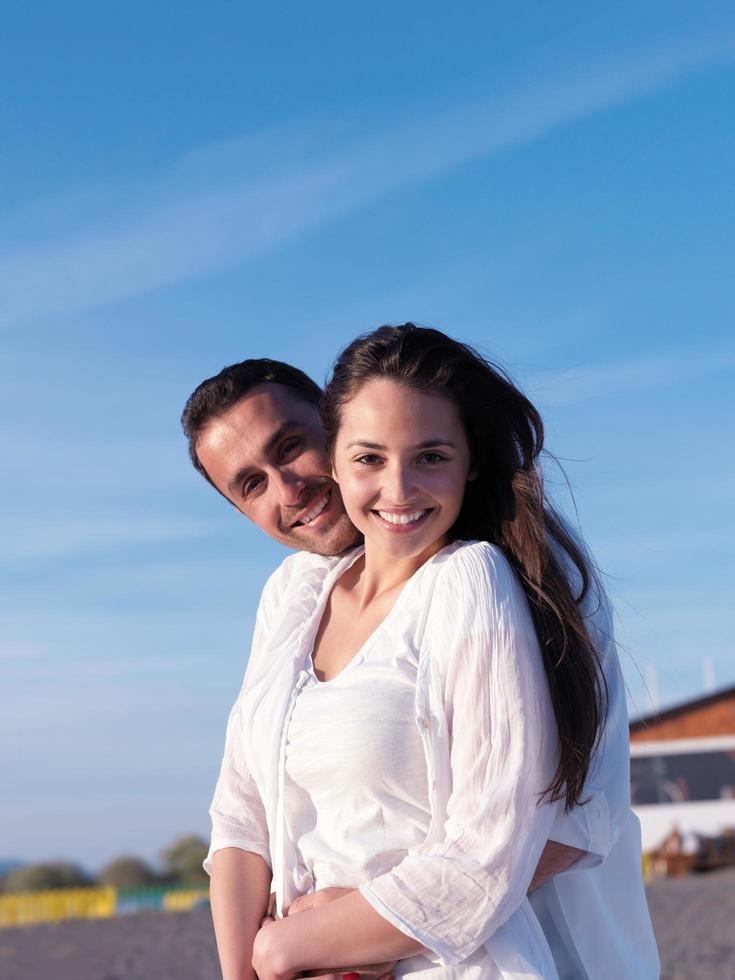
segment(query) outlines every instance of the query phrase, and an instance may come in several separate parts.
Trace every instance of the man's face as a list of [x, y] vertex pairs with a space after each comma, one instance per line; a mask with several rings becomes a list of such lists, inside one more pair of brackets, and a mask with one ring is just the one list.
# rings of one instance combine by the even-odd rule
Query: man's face
[[321, 423], [317, 410], [288, 387], [272, 383], [257, 386], [226, 412], [212, 420], [204, 429], [197, 444], [197, 455], [215, 486], [246, 516], [271, 537], [289, 547], [325, 555], [338, 554], [357, 542], [359, 537], [344, 510], [338, 488], [331, 477], [324, 451]]

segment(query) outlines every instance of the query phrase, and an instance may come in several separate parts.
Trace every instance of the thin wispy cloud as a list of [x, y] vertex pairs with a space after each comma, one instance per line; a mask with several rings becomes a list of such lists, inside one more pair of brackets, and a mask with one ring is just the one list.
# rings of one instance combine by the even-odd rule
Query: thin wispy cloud
[[655, 534], [638, 534], [599, 542], [596, 549], [597, 557], [603, 565], [614, 562], [623, 565], [629, 562], [635, 562], [637, 566], [646, 561], [669, 561], [675, 557], [690, 559], [713, 553], [730, 551], [731, 545], [728, 535], [724, 534], [722, 529], [687, 531], [676, 530]]
[[[7, 234], [0, 230], [0, 324], [10, 325], [117, 301], [219, 270], [282, 246], [324, 223], [338, 219], [398, 189], [438, 177], [463, 164], [539, 140], [557, 128], [652, 92], [691, 71], [728, 60], [735, 54], [735, 37], [721, 36], [674, 42], [616, 61], [579, 65], [562, 76], [536, 78], [532, 84], [481, 102], [450, 109], [425, 120], [387, 129], [368, 138], [342, 140], [330, 129], [329, 152], [296, 154], [292, 164], [261, 170], [247, 164], [248, 156], [257, 156], [257, 141], [240, 144], [229, 159], [226, 149], [209, 155], [205, 148], [148, 187], [140, 186], [131, 192], [117, 186], [109, 197], [110, 214], [104, 215], [104, 194], [78, 195], [80, 220], [75, 226], [73, 205], [66, 209], [63, 233], [35, 239], [25, 232], [19, 244], [17, 216]], [[290, 139], [276, 132], [267, 134], [271, 144]], [[212, 180], [205, 178], [209, 156]]]
[[201, 521], [143, 517], [139, 515], [124, 517], [97, 517], [90, 515], [82, 518], [57, 520], [53, 515], [45, 518], [37, 516], [24, 520], [16, 520], [4, 533], [4, 557], [0, 562], [0, 567], [8, 565], [16, 566], [97, 553], [105, 554], [138, 546], [148, 547], [168, 542], [188, 540], [205, 537], [210, 529]]
[[26, 664], [29, 662], [37, 660], [45, 653], [46, 649], [42, 644], [30, 642], [14, 642], [2, 641], [0, 644], [0, 663], [13, 663]]
[[654, 479], [637, 472], [629, 479], [612, 481], [604, 474], [591, 479], [586, 492], [607, 506], [611, 504], [623, 504], [628, 507], [632, 501], [639, 505], [643, 502], [655, 503], [665, 497], [669, 500], [684, 501], [691, 506], [728, 503], [735, 498], [735, 473], [718, 467], [716, 472], [682, 476], [673, 464], [669, 469], [659, 472]]
[[574, 405], [591, 399], [625, 392], [642, 391], [699, 378], [735, 368], [735, 349], [731, 346], [720, 345], [690, 350], [682, 350], [667, 354], [657, 354], [633, 358], [605, 364], [591, 364], [536, 375], [531, 386], [534, 394], [545, 407], [557, 407]]
[[[76, 431], [69, 433], [68, 426], [53, 419], [42, 431], [30, 424], [0, 423], [0, 442], [3, 446], [4, 467], [13, 474], [13, 486], [39, 490], [47, 499], [72, 498], [85, 504], [104, 493], [106, 500], [129, 499], [137, 487], [144, 487], [146, 492], [166, 493], [183, 491], [197, 485], [198, 477], [187, 458], [183, 437], [151, 436], [140, 434], [133, 436], [120, 436], [114, 440], [88, 432], [80, 425]], [[178, 429], [176, 415], [180, 405], [176, 403], [172, 407], [172, 429]]]

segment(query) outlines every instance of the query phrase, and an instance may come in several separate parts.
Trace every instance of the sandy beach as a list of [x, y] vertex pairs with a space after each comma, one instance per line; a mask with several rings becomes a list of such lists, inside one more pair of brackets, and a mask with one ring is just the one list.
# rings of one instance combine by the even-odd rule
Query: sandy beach
[[[0, 932], [0, 975], [5, 980], [217, 980], [219, 975], [210, 917], [207, 909], [181, 914], [149, 913], [95, 921], [80, 921], [20, 928]], [[735, 870], [685, 878], [655, 881], [648, 888], [649, 902], [661, 953], [663, 980], [735, 980]]]

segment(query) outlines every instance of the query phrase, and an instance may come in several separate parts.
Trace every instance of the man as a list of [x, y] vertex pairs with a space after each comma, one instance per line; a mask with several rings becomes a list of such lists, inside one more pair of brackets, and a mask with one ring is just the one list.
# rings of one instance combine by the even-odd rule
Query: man
[[245, 361], [230, 367], [199, 385], [186, 404], [182, 420], [193, 465], [226, 499], [276, 541], [294, 549], [335, 556], [358, 542], [359, 536], [345, 512], [324, 453], [318, 404], [321, 392], [318, 386], [299, 369], [267, 359]]
[[[198, 386], [185, 405], [182, 421], [193, 465], [218, 492], [269, 536], [289, 547], [325, 555], [337, 555], [360, 540], [347, 516], [326, 459], [318, 407], [321, 390], [308, 376], [294, 367], [265, 358], [232, 365]], [[643, 895], [621, 903], [619, 882], [638, 858], [637, 822], [630, 811], [626, 763], [628, 748], [624, 693], [613, 642], [608, 635], [605, 671], [608, 690], [607, 732], [594, 770], [588, 778], [589, 800], [558, 819], [531, 884], [532, 903], [553, 952], [560, 978], [656, 977], [657, 958]], [[317, 893], [299, 904], [301, 910], [330, 897]]]

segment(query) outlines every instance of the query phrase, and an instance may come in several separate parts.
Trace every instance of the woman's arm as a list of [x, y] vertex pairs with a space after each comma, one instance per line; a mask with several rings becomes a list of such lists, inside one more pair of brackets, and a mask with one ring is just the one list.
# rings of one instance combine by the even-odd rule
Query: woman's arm
[[212, 913], [223, 980], [257, 980], [252, 965], [253, 944], [261, 922], [267, 911], [271, 880], [271, 870], [260, 855], [230, 847], [216, 851], [212, 857], [210, 895]]
[[[392, 926], [365, 901], [357, 890], [328, 888], [296, 900], [291, 909], [304, 917], [294, 923], [289, 909], [289, 918], [280, 921], [270, 920], [259, 935], [254, 950], [254, 968], [260, 980], [290, 980], [305, 970], [320, 970], [324, 974], [355, 973], [361, 976], [365, 971], [359, 967], [344, 968], [342, 955], [347, 944], [352, 949], [354, 962], [374, 963], [383, 951], [389, 961], [380, 960], [379, 977], [384, 977], [395, 965], [395, 961], [428, 952], [419, 943]], [[567, 869], [585, 853], [579, 850], [549, 841], [546, 845], [529, 887], [529, 893], [557, 874]], [[340, 937], [332, 947], [330, 958], [329, 936]], [[312, 915], [328, 907], [332, 910], [330, 915]], [[370, 959], [359, 958], [361, 947]], [[354, 900], [348, 902], [342, 901], [347, 895]], [[321, 955], [328, 956], [328, 961], [321, 961]], [[341, 902], [338, 908], [333, 907], [337, 900]], [[321, 967], [314, 967], [318, 958]]]
[[379, 963], [395, 961], [426, 952], [421, 944], [396, 928], [374, 910], [358, 891], [352, 891], [344, 896], [319, 907], [273, 922], [269, 922], [258, 932], [253, 948], [253, 968], [259, 980], [291, 980], [304, 971], [317, 968], [338, 973], [354, 971], [344, 963]]
[[[278, 975], [283, 980], [306, 968], [302, 964], [308, 961], [310, 971], [319, 973], [324, 977], [349, 973], [362, 977], [368, 973], [368, 966], [337, 967], [332, 963], [315, 968], [313, 964], [318, 951], [311, 949], [309, 940], [330, 928], [338, 929], [340, 933], [351, 933], [349, 920], [352, 915], [361, 914], [359, 902], [355, 907], [344, 905], [340, 908], [340, 921], [328, 923], [323, 916], [320, 921], [312, 919], [302, 922], [304, 929], [294, 929], [290, 926], [281, 926], [267, 936], [261, 937], [262, 943], [257, 952], [259, 966], [265, 977], [273, 970], [273, 963], [277, 959], [283, 972]], [[566, 870], [586, 853], [578, 849], [547, 841], [529, 887], [529, 894], [556, 875]], [[372, 955], [386, 939], [393, 950], [405, 950], [402, 955], [373, 966], [368, 975], [379, 980], [387, 980], [397, 960], [427, 952], [424, 947], [417, 948], [417, 943], [402, 933], [383, 932], [382, 920], [374, 923], [380, 930], [380, 934], [365, 935]], [[328, 887], [295, 899], [288, 911], [288, 916], [319, 909], [349, 894], [360, 894], [354, 889]], [[267, 928], [275, 920], [270, 916]]]

